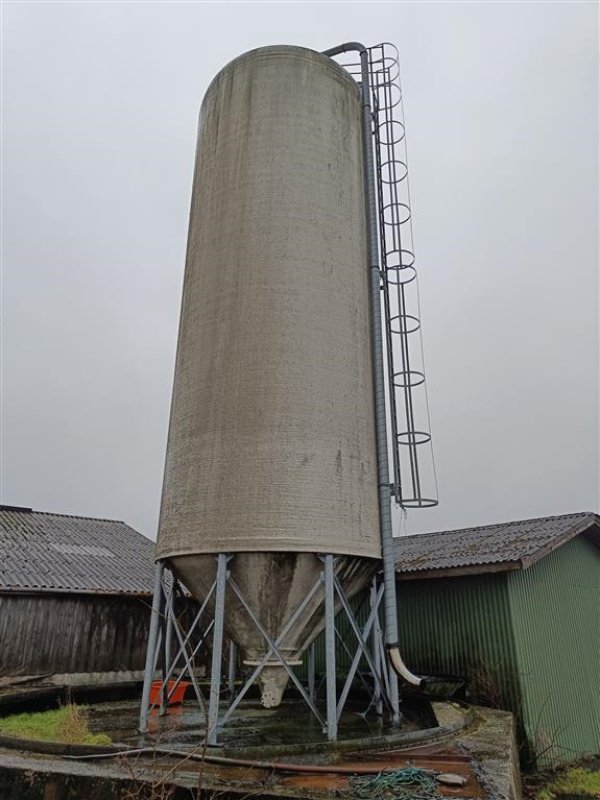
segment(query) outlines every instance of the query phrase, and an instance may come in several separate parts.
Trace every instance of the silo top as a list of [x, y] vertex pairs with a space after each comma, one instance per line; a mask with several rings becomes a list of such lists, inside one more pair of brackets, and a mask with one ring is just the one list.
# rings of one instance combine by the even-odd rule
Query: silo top
[[360, 94], [350, 75], [324, 55], [303, 48], [279, 46], [250, 51], [228, 64], [211, 83], [202, 104], [175, 375], [157, 552], [158, 557], [195, 553], [258, 551], [330, 552], [378, 558], [380, 554], [370, 333]]
[[347, 86], [349, 90], [359, 96], [360, 91], [355, 81], [347, 71], [328, 56], [308, 48], [292, 45], [270, 45], [248, 51], [235, 58], [223, 67], [212, 80], [203, 98], [202, 107], [208, 102], [212, 93], [219, 90], [220, 83], [227, 74], [243, 67], [246, 60], [256, 64], [261, 60], [277, 60], [282, 59], [287, 60], [292, 59], [298, 63], [302, 61], [315, 65], [323, 74]]

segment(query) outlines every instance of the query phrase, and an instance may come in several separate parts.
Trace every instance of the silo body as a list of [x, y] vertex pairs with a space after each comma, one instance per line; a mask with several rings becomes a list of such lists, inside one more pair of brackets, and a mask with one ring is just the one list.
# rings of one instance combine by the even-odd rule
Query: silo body
[[[193, 594], [203, 598], [214, 580], [217, 552], [235, 553], [230, 570], [265, 628], [276, 636], [321, 573], [320, 553], [339, 553], [338, 570], [350, 595], [362, 588], [380, 555], [362, 155], [360, 94], [351, 76], [327, 57], [307, 49], [285, 46], [253, 50], [226, 66], [211, 84], [201, 108], [186, 265], [157, 550], [157, 557], [167, 559]], [[264, 653], [264, 641], [232, 594], [227, 595], [226, 628], [249, 662]], [[283, 648], [292, 662], [321, 627], [320, 592]], [[286, 681], [284, 668], [273, 666], [264, 673], [264, 701], [277, 703]]]

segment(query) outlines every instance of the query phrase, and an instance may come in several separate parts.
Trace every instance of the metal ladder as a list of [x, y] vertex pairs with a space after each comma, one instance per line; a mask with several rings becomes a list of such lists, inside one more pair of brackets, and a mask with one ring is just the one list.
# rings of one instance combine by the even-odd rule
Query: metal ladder
[[393, 44], [383, 43], [369, 48], [373, 117], [372, 132], [374, 143], [377, 181], [381, 275], [386, 339], [388, 390], [393, 466], [393, 492], [396, 502], [403, 508], [429, 507], [437, 504], [437, 483], [431, 443], [431, 433], [421, 332], [420, 309], [413, 243], [405, 123], [400, 84], [398, 51]]
[[[431, 440], [431, 430], [421, 331], [419, 295], [413, 241], [405, 125], [402, 94], [399, 79], [399, 57], [397, 48], [392, 43], [381, 43], [368, 48], [372, 117], [371, 132], [374, 147], [379, 227], [379, 242], [387, 366], [387, 397], [393, 468], [392, 493], [396, 503], [404, 509], [430, 507], [438, 504], [437, 480]], [[361, 84], [361, 62], [349, 61], [342, 57], [338, 62]]]

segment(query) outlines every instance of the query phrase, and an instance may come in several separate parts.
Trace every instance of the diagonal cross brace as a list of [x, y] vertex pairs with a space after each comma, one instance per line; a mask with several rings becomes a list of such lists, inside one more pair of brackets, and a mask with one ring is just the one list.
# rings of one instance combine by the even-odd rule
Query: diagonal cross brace
[[229, 576], [228, 581], [240, 601], [246, 610], [255, 625], [269, 646], [269, 651], [265, 654], [240, 692], [226, 712], [219, 724], [221, 726], [228, 720], [268, 661], [274, 653], [285, 668], [307, 704], [320, 723], [324, 722], [316, 707], [287, 663], [279, 648], [286, 636], [321, 585], [321, 580], [316, 581], [312, 588], [298, 607], [276, 640], [272, 639], [260, 623], [231, 576]]
[[[378, 673], [369, 650], [364, 639], [345, 594], [338, 580], [334, 575], [334, 584], [338, 595], [341, 601], [351, 626], [359, 643], [359, 648], [365, 656], [374, 678], [377, 684], [382, 688], [381, 676]], [[370, 615], [372, 625], [375, 617], [373, 610]]]
[[[193, 650], [190, 657], [187, 654], [187, 646], [192, 635], [199, 623], [209, 601], [215, 589], [216, 581], [214, 581], [207, 595], [195, 617], [184, 638], [178, 636], [179, 649], [175, 657], [172, 661], [166, 676], [164, 676], [161, 685], [161, 692], [168, 683], [182, 656], [185, 664], [191, 673], [191, 668], [190, 663], [204, 642], [214, 624], [212, 620], [202, 635], [199, 642]], [[180, 632], [183, 633], [181, 627], [176, 619], [174, 614], [173, 605], [168, 602], [174, 590], [174, 584], [168, 596], [164, 583], [161, 588], [172, 614], [172, 622], [174, 627], [178, 627]], [[168, 697], [172, 697], [171, 696], [183, 678], [183, 674], [176, 679], [176, 683], [168, 693]], [[157, 646], [154, 661], [154, 671], [156, 668], [159, 647]], [[149, 708], [150, 711], [159, 704], [153, 702]]]
[[[362, 638], [359, 638], [357, 648], [338, 702], [337, 713], [339, 720], [349, 693], [352, 682], [362, 656], [364, 654], [368, 661], [375, 681], [388, 705], [389, 701], [386, 693], [383, 688], [379, 674], [374, 668], [371, 662], [366, 645], [366, 641], [377, 618], [379, 607], [383, 594], [383, 586], [381, 586], [377, 594], [376, 601], [370, 613], [362, 633]], [[347, 615], [349, 610], [345, 608]]]

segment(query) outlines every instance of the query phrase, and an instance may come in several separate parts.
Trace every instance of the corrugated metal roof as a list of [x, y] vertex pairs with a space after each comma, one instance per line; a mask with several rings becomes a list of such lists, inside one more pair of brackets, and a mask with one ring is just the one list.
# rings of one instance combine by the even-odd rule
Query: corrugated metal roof
[[22, 510], [0, 507], [0, 592], [25, 590], [100, 593], [152, 594], [154, 562], [154, 543], [121, 521]]
[[479, 527], [401, 537], [396, 540], [396, 570], [405, 578], [435, 577], [445, 575], [459, 575], [516, 569], [524, 569], [575, 536], [584, 532], [600, 546], [600, 517], [591, 513], [576, 513], [565, 515], [515, 521]]

